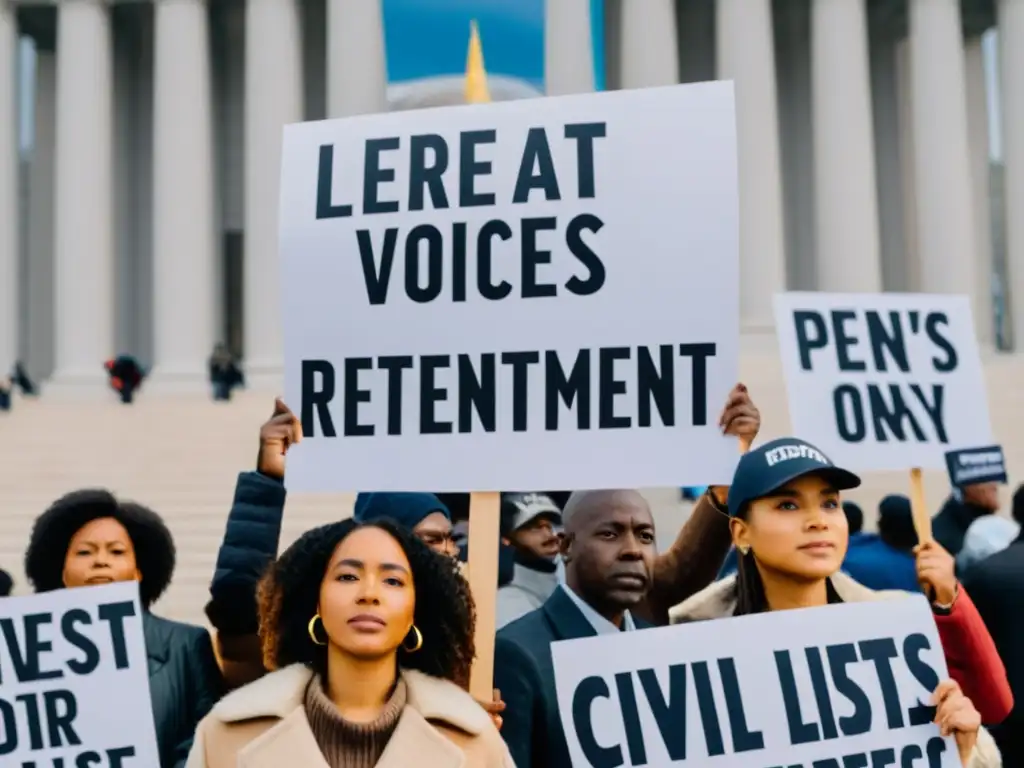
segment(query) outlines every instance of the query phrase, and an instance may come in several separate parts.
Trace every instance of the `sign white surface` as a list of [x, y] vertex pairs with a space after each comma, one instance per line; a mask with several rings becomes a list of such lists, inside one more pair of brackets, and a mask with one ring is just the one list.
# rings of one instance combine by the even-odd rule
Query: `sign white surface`
[[150, 697], [148, 671], [137, 582], [61, 590], [37, 595], [0, 599], [0, 765], [55, 765], [91, 765], [115, 768], [151, 768], [160, 764]]
[[951, 449], [992, 443], [985, 384], [968, 297], [927, 294], [852, 294], [786, 293], [775, 296], [776, 325], [787, 388], [793, 433], [819, 447], [837, 464], [860, 471], [945, 468], [945, 453]]
[[728, 482], [737, 458], [735, 441], [722, 436], [715, 421], [738, 374], [738, 201], [734, 103], [731, 83], [710, 83], [385, 114], [289, 126], [285, 130], [282, 173], [281, 248], [286, 400], [303, 420], [304, 440], [289, 451], [288, 486], [302, 490], [473, 490], [562, 487], [627, 487]]
[[[960, 768], [954, 740], [942, 738], [927, 706], [932, 691], [948, 672], [930, 607], [922, 596], [904, 599], [775, 612], [554, 643], [552, 649], [559, 706], [573, 767], [694, 765], [729, 768], [809, 765], [832, 758], [839, 765], [937, 765]], [[931, 762], [923, 756], [940, 752], [942, 762]], [[867, 761], [846, 757], [865, 753]]]

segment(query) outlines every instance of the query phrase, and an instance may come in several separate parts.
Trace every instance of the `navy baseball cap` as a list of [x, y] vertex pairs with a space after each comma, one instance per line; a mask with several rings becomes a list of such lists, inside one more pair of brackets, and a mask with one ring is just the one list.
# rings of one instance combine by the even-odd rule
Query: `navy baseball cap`
[[769, 495], [795, 479], [812, 473], [822, 476], [838, 491], [859, 487], [861, 482], [859, 477], [853, 473], [835, 466], [826, 455], [809, 443], [792, 437], [774, 440], [744, 454], [738, 463], [728, 494], [728, 511], [731, 516], [736, 516], [743, 507], [750, 502]]

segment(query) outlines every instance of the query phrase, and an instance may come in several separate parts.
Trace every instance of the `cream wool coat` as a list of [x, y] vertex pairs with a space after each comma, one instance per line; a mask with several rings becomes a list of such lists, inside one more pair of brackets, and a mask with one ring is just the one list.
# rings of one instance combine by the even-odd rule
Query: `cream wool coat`
[[[304, 710], [304, 693], [313, 673], [302, 665], [292, 665], [267, 675], [233, 692], [220, 701], [198, 727], [186, 768], [329, 768], [315, 740]], [[453, 683], [412, 671], [402, 671], [407, 688], [408, 702], [376, 768], [515, 768], [508, 751], [490, 717], [470, 695]]]
[[[736, 601], [734, 590], [736, 575], [731, 576], [714, 583], [673, 608], [669, 610], [670, 623], [676, 624], [730, 617], [735, 613]], [[906, 599], [910, 593], [896, 590], [875, 591], [862, 586], [844, 573], [840, 572], [831, 577], [832, 586], [843, 602], [867, 602], [881, 600]], [[983, 728], [979, 731], [977, 743], [966, 768], [1002, 768], [1002, 760], [998, 748], [988, 731]]]

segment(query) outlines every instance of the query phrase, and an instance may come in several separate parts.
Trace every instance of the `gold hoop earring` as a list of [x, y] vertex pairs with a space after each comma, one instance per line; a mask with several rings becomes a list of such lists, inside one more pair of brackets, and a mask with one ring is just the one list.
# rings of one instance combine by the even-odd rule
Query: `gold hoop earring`
[[318, 612], [310, 620], [307, 628], [310, 639], [315, 644], [319, 646], [324, 646], [328, 643], [318, 639], [316, 633], [316, 621], [321, 618]]
[[415, 635], [415, 644], [411, 647], [406, 646], [404, 642], [402, 646], [407, 653], [415, 653], [421, 649], [423, 645], [423, 637], [421, 632], [415, 624], [412, 626], [410, 631]]

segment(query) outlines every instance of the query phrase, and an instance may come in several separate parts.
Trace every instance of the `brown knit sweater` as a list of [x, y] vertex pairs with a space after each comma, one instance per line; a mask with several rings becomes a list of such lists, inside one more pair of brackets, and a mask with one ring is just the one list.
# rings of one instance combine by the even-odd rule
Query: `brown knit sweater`
[[330, 768], [374, 768], [382, 755], [397, 725], [400, 716], [406, 704], [407, 694], [405, 682], [400, 679], [391, 697], [376, 720], [368, 723], [352, 723], [343, 718], [335, 705], [325, 694], [320, 678], [316, 676], [310, 682], [306, 690], [304, 706], [313, 734]]

